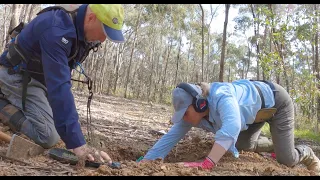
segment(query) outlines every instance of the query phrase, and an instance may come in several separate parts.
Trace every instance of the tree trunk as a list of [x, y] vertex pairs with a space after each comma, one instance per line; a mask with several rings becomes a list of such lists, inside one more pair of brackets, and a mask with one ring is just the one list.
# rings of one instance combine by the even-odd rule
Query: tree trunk
[[151, 69], [149, 79], [149, 90], [147, 92], [147, 96], [148, 102], [150, 102], [151, 96], [150, 97], [151, 93], [152, 87], [152, 82], [154, 67], [155, 66], [154, 63], [154, 58], [155, 60], [153, 53], [154, 55], [155, 48], [155, 44], [156, 38], [155, 38], [152, 44], [152, 48], [150, 56]]
[[[257, 23], [255, 19], [256, 19], [256, 16], [254, 12], [253, 4], [250, 4], [251, 11], [254, 21], [254, 34], [256, 38], [258, 38], [259, 32], [259, 22]], [[260, 77], [259, 64], [260, 56], [260, 52], [258, 40], [256, 40], [256, 46], [258, 59], [257, 57], [257, 77], [255, 78], [259, 79]]]
[[228, 20], [228, 16], [229, 12], [230, 4], [226, 4], [225, 7], [225, 18], [223, 34], [223, 39], [222, 46], [221, 57], [220, 66], [219, 81], [222, 82], [223, 82], [224, 66], [225, 55], [226, 41], [227, 28]]
[[[316, 28], [315, 37], [315, 68], [317, 81], [319, 82], [320, 78], [319, 69], [319, 54], [318, 49], [319, 51], [318, 42], [318, 19], [317, 4], [314, 4], [315, 18], [315, 30]], [[316, 132], [318, 132], [318, 124], [320, 120], [320, 97], [318, 94], [317, 101], [317, 110], [316, 127]], [[320, 86], [318, 82], [318, 89], [320, 89]]]
[[125, 88], [124, 98], [127, 98], [127, 92], [129, 80], [130, 72], [132, 61], [133, 56], [136, 43], [136, 40], [138, 35], [138, 31], [139, 27], [138, 27], [140, 22], [140, 18], [142, 11], [142, 7], [141, 9], [139, 4], [138, 7], [139, 12], [138, 17], [136, 23], [135, 30], [135, 34], [132, 47], [131, 52], [129, 64], [126, 77]]
[[197, 79], [197, 74], [198, 70], [197, 72], [195, 71], [196, 61], [196, 57], [193, 57], [193, 69], [192, 73], [193, 71], [192, 76], [192, 80], [193, 82], [197, 81], [198, 77]]
[[4, 8], [4, 14], [3, 29], [3, 35], [2, 44], [1, 42], [2, 48], [0, 49], [4, 49], [5, 46], [7, 41], [6, 42], [7, 32], [7, 25], [6, 27], [7, 18], [10, 16], [7, 16], [8, 8], [9, 8], [8, 5], [5, 5]]
[[[188, 52], [187, 64], [187, 68], [186, 72], [189, 72], [189, 68], [190, 54], [192, 45], [192, 41], [190, 40], [190, 44]], [[189, 81], [189, 74], [185, 75], [187, 76], [186, 79], [187, 84]], [[193, 31], [191, 29], [191, 33], [190, 38], [191, 40], [192, 34], [193, 36]]]
[[[8, 29], [9, 31], [11, 30], [19, 24], [19, 19], [22, 8], [22, 4], [13, 4], [12, 7], [11, 15], [11, 19], [10, 24]], [[10, 40], [10, 38], [9, 33], [6, 38], [6, 45]]]
[[202, 12], [202, 34], [201, 32], [202, 36], [202, 69], [201, 80], [203, 83], [204, 79], [204, 11], [201, 4], [200, 3], [200, 7]]
[[141, 83], [144, 81], [144, 74], [146, 74], [142, 72], [144, 72], [143, 67], [144, 67], [144, 63], [145, 59], [149, 59], [151, 50], [149, 49], [147, 53], [149, 57], [148, 58], [144, 58], [144, 56], [141, 61], [139, 67], [138, 65], [136, 71], [137, 69], [138, 82], [134, 84], [136, 84], [137, 92], [136, 98], [139, 99], [140, 97], [140, 93], [142, 92], [141, 88], [142, 89], [144, 88], [143, 84], [145, 83]]
[[246, 71], [245, 76], [246, 80], [248, 77], [248, 73], [250, 68], [251, 60], [252, 46], [251, 44], [250, 47], [248, 42], [248, 59]]
[[23, 21], [27, 23], [28, 21], [29, 23], [29, 16], [30, 16], [33, 4], [28, 4], [25, 12], [24, 20]]
[[100, 78], [98, 79], [100, 79], [99, 83], [100, 81], [99, 86], [99, 92], [104, 93], [104, 88], [103, 90], [104, 84], [104, 77], [107, 66], [106, 65], [107, 58], [109, 51], [110, 48], [107, 48], [109, 43], [107, 42], [105, 42], [104, 51], [103, 58], [102, 56], [103, 60], [103, 63], [101, 68], [100, 69]]
[[211, 18], [209, 23], [208, 26], [208, 34], [207, 32], [208, 38], [208, 52], [207, 61], [206, 78], [206, 82], [210, 81], [208, 79], [210, 73], [209, 69], [210, 55], [211, 55], [210, 50], [211, 43], [210, 42], [210, 29], [213, 18], [217, 11], [217, 10], [216, 8], [214, 12], [213, 13], [212, 6], [211, 4], [210, 6]]
[[33, 11], [36, 11], [37, 7], [38, 9], [38, 4], [32, 4], [30, 12], [28, 16], [28, 21], [26, 22], [30, 22], [33, 18], [33, 16], [35, 12]]
[[[272, 27], [270, 29], [271, 33], [270, 34], [270, 52], [272, 52], [272, 43], [274, 43], [274, 47], [273, 49], [277, 48], [275, 42], [275, 41], [272, 34], [275, 33], [274, 23], [274, 19], [275, 18], [271, 17], [271, 21]], [[280, 84], [280, 74], [278, 70], [277, 72], [278, 66], [279, 66], [277, 60], [274, 64], [275, 69], [276, 83], [279, 84]], [[268, 4], [268, 7], [271, 13], [272, 14], [273, 14], [272, 5], [273, 4]]]
[[153, 97], [152, 99], [156, 100], [156, 94], [158, 90], [158, 86], [156, 85], [159, 85], [161, 78], [161, 73], [162, 65], [160, 70], [160, 59], [162, 50], [163, 36], [161, 32], [160, 35], [161, 33], [160, 42], [160, 49], [158, 53], [156, 54], [158, 54], [158, 58], [156, 72], [156, 78], [158, 79], [156, 83], [154, 85], [154, 90]]
[[228, 69], [228, 75], [227, 82], [230, 82], [231, 80], [231, 66], [229, 64]]
[[165, 88], [166, 90], [165, 84], [166, 80], [167, 68], [168, 63], [171, 51], [173, 42], [173, 40], [169, 40], [171, 41], [169, 46], [168, 48], [166, 60], [164, 71], [162, 78], [161, 85], [160, 98], [160, 102], [164, 103], [162, 102], [164, 102], [163, 96]]
[[[114, 44], [112, 48], [112, 52], [114, 52], [114, 55], [110, 57], [110, 61], [114, 62], [113, 63], [113, 70], [112, 72], [110, 67], [108, 71], [107, 69], [108, 74], [107, 72], [109, 80], [108, 81], [107, 92], [106, 92], [108, 96], [110, 94], [110, 90], [113, 89], [112, 85], [114, 80], [115, 72], [115, 68], [116, 68], [119, 56], [119, 49], [121, 44]], [[112, 63], [110, 62], [111, 63], [107, 63], [107, 67], [108, 66]]]
[[21, 8], [19, 17], [18, 24], [24, 20], [25, 14], [27, 7], [28, 4], [21, 4]]
[[[266, 23], [265, 27], [263, 40], [262, 45], [261, 49], [262, 48], [261, 52], [262, 50], [262, 54], [264, 52], [266, 40], [267, 34], [268, 30], [267, 32], [268, 28], [268, 26]], [[266, 67], [262, 66], [262, 76], [263, 80], [266, 80], [265, 68]]]
[[174, 85], [178, 84], [177, 83], [177, 79], [179, 68], [179, 61], [180, 57], [181, 45], [182, 41], [181, 30], [180, 28], [179, 44], [177, 57], [176, 64], [176, 68], [174, 81]]
[[114, 95], [116, 93], [117, 83], [118, 85], [119, 73], [120, 69], [123, 62], [123, 51], [125, 47], [126, 46], [122, 45], [120, 46], [119, 47], [119, 55], [118, 53], [119, 57], [117, 59], [116, 65], [114, 71], [114, 77], [115, 79], [113, 85], [113, 89], [112, 91]]
[[206, 80], [204, 81], [208, 82], [208, 77], [210, 72], [209, 71], [210, 54], [210, 26], [208, 29], [208, 53], [207, 58], [206, 73]]

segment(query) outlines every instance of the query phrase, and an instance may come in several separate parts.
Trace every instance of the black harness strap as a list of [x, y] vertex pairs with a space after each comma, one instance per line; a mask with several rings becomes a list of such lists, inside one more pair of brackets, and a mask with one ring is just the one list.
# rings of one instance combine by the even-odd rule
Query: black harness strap
[[[265, 100], [261, 90], [258, 86], [253, 83], [253, 84], [256, 88], [258, 92], [261, 99], [261, 103], [262, 101], [261, 105], [261, 109], [265, 108]], [[252, 81], [261, 81], [259, 80], [249, 80]]]
[[257, 89], [260, 96], [262, 102], [261, 105], [261, 109], [265, 108], [265, 102], [264, 97], [261, 90], [258, 86], [254, 84], [256, 88]]
[[30, 80], [30, 75], [27, 69], [26, 67], [26, 69], [21, 71], [23, 71], [23, 75], [22, 73], [23, 77], [22, 84], [23, 89], [22, 87], [22, 106], [24, 111], [26, 111], [25, 105], [27, 92], [27, 87]]
[[[274, 97], [275, 99], [275, 95], [277, 91], [275, 88], [274, 84], [272, 82], [265, 80], [254, 80], [250, 79], [250, 81], [258, 81], [263, 82], [269, 86], [273, 92]], [[262, 103], [261, 108], [261, 109], [265, 108], [265, 100], [260, 88], [254, 84], [256, 88], [257, 89], [259, 94], [261, 98]]]

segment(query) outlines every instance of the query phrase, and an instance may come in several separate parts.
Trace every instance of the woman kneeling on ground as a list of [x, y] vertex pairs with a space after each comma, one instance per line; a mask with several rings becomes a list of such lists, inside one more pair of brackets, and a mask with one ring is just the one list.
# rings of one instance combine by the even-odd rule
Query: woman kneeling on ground
[[[320, 162], [310, 147], [303, 145], [294, 146], [294, 107], [291, 98], [284, 88], [277, 84], [266, 81], [252, 81], [243, 79], [229, 83], [225, 82], [203, 83], [197, 84], [181, 83], [173, 90], [172, 97], [172, 101], [175, 112], [172, 118], [173, 125], [167, 134], [166, 134], [149, 150], [142, 161], [154, 160], [159, 158], [164, 159], [171, 150], [184, 136], [192, 127], [198, 127], [211, 132], [215, 133], [215, 141], [210, 152], [202, 162], [183, 162], [184, 166], [189, 167], [200, 167], [204, 169], [211, 169], [215, 167], [221, 158], [228, 150], [237, 158], [240, 156], [238, 150], [260, 152], [274, 150], [278, 162], [287, 166], [292, 167], [300, 163], [304, 164], [308, 169], [320, 173]], [[259, 137], [262, 128], [265, 122], [269, 122], [272, 142]]]

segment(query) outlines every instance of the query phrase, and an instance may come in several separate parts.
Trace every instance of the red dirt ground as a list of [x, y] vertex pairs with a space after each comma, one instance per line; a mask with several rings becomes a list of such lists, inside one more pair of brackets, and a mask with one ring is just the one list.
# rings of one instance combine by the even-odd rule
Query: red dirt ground
[[[78, 168], [75, 166], [61, 163], [49, 158], [45, 153], [34, 158], [27, 160], [29, 164], [27, 165], [2, 158], [0, 162], [0, 175], [11, 175], [18, 176], [22, 175], [31, 176], [45, 175], [50, 176], [76, 176], [80, 175], [93, 176], [169, 176], [197, 176], [201, 175], [216, 176], [222, 175], [227, 176], [304, 176], [316, 175], [313, 172], [309, 171], [302, 165], [291, 168], [278, 164], [274, 159], [250, 152], [240, 152], [240, 156], [237, 160], [229, 153], [222, 158], [217, 166], [211, 171], [199, 169], [181, 167], [177, 162], [188, 161], [196, 161], [205, 157], [210, 150], [214, 141], [214, 137], [212, 133], [208, 133], [200, 129], [194, 128], [179, 143], [169, 154], [163, 161], [157, 160], [157, 161], [138, 164], [134, 161], [144, 154], [162, 136], [154, 132], [162, 130], [167, 132], [170, 127], [170, 118], [172, 111], [171, 107], [167, 106], [132, 100], [109, 96], [94, 95], [91, 107], [92, 123], [95, 127], [93, 140], [90, 142], [97, 148], [106, 151], [114, 161], [119, 161], [122, 165], [122, 169], [113, 169], [103, 165], [96, 169], [92, 168]], [[86, 134], [86, 118], [87, 116], [86, 97], [79, 93], [75, 93], [76, 103], [84, 133]], [[0, 147], [0, 151], [3, 155], [7, 149], [8, 144], [1, 142]], [[313, 142], [301, 140], [297, 143], [308, 143], [318, 150], [318, 145]], [[2, 127], [2, 130], [9, 134], [8, 127]], [[61, 142], [54, 147], [64, 147], [64, 144]]]

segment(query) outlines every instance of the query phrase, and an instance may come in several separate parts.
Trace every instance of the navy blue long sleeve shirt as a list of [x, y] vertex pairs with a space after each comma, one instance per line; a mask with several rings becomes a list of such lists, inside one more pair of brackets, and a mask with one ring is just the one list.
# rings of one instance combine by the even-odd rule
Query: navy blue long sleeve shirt
[[[74, 24], [69, 14], [61, 10], [53, 10], [40, 14], [27, 25], [21, 32], [18, 37], [18, 43], [26, 55], [29, 62], [27, 66], [30, 71], [43, 72], [43, 75], [31, 75], [47, 87], [48, 96], [47, 97], [53, 112], [53, 117], [56, 129], [58, 133], [68, 149], [73, 149], [81, 146], [86, 143], [78, 121], [79, 117], [76, 108], [73, 95], [71, 91], [71, 70], [70, 63], [68, 59], [72, 52], [72, 47], [76, 40], [77, 37], [76, 30], [78, 31], [78, 38], [80, 41], [80, 50], [75, 59], [79, 60], [84, 50], [84, 28], [83, 23], [87, 5], [81, 5], [77, 13], [76, 22], [76, 27]], [[8, 64], [3, 54], [0, 59], [1, 64]]]

